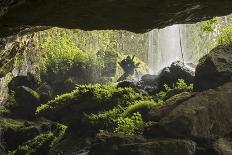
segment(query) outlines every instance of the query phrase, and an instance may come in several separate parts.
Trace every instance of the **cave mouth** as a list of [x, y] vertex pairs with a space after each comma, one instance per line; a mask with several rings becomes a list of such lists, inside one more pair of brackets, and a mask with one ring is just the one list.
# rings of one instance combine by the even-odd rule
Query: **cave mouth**
[[11, 0], [9, 1], [5, 0], [0, 3], [0, 37], [3, 37], [21, 33], [46, 29], [46, 27], [57, 27], [88, 30], [104, 30], [108, 29], [119, 30], [126, 30], [138, 33], [144, 33], [156, 28], [163, 28], [175, 24], [190, 24], [210, 19], [217, 16], [224, 16], [230, 14], [232, 11], [232, 2], [229, 0], [223, 0], [223, 2], [218, 0], [207, 0], [203, 1], [199, 0], [165, 0], [167, 1], [157, 0], [153, 1], [149, 0], [136, 0], [132, 2], [127, 0], [102, 0], [96, 1], [86, 0], [85, 2], [80, 0], [57, 0], [49, 1], [39, 0], [35, 1], [29, 0]]
[[[68, 1], [58, 0], [57, 4], [50, 1], [21, 1], [17, 3], [13, 1], [4, 3], [5, 11], [1, 11], [0, 20], [0, 37], [0, 72], [0, 154], [27, 155], [38, 154], [51, 155], [55, 154], [102, 155], [154, 154], [161, 155], [198, 155], [203, 154], [218, 155], [231, 153], [232, 133], [231, 119], [232, 65], [232, 15], [211, 18], [220, 15], [225, 15], [231, 12], [229, 1], [211, 3], [207, 1], [181, 2], [176, 1], [170, 2], [166, 1], [160, 2], [147, 0], [133, 4], [129, 1], [101, 0], [97, 2]], [[159, 6], [152, 7], [154, 3], [158, 2]], [[205, 21], [194, 24], [189, 23], [205, 20]], [[97, 30], [99, 29], [114, 29], [112, 30]], [[57, 27], [73, 28], [66, 29]], [[153, 10], [158, 10], [154, 14]], [[50, 12], [55, 10], [55, 14]]]

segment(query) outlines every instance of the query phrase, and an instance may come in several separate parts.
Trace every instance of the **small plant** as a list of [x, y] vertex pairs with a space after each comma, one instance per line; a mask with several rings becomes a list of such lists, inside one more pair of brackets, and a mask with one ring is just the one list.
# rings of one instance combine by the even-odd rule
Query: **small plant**
[[165, 90], [161, 91], [155, 95], [156, 99], [157, 99], [157, 103], [161, 103], [162, 105], [163, 101], [164, 100], [165, 100], [177, 94], [184, 92], [189, 92], [193, 91], [193, 84], [189, 84], [189, 85], [182, 79], [178, 79], [178, 81], [171, 86], [173, 87], [170, 87], [166, 84], [164, 84], [164, 89]]
[[132, 117], [128, 117], [122, 118], [124, 117], [119, 117], [119, 118], [115, 120], [116, 126], [115, 130], [114, 131], [115, 133], [119, 133], [127, 135], [141, 135], [143, 132], [145, 125], [145, 124], [140, 113], [137, 112], [132, 115]]
[[232, 27], [225, 27], [227, 28], [223, 28], [221, 32], [217, 37], [217, 44], [220, 45], [227, 45], [232, 44]]
[[207, 21], [205, 21], [201, 27], [202, 31], [205, 32], [210, 32], [214, 31], [215, 27], [216, 29], [216, 25], [218, 22], [218, 18], [215, 18], [211, 19]]
[[[188, 90], [192, 90], [193, 88], [193, 84], [187, 85], [189, 84], [185, 84], [187, 83], [182, 79], [178, 79], [178, 83], [177, 81], [173, 86], [174, 89], [181, 90], [185, 89]], [[170, 92], [170, 89], [169, 90]]]

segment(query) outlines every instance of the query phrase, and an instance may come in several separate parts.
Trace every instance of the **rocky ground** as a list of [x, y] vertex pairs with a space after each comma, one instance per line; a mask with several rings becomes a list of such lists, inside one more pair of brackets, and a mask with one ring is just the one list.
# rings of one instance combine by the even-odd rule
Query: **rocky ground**
[[[145, 75], [139, 83], [125, 81], [113, 86], [102, 85], [84, 86], [80, 86], [72, 92], [60, 96], [52, 100], [45, 104], [44, 103], [50, 100], [47, 89], [42, 89], [32, 77], [28, 76], [12, 80], [9, 86], [11, 93], [6, 106], [0, 108], [0, 114], [1, 140], [0, 150], [1, 154], [13, 154], [20, 155], [31, 154], [36, 155], [47, 154], [51, 155], [56, 154], [63, 154], [118, 155], [118, 154], [125, 155], [232, 155], [232, 45], [224, 47], [217, 47], [200, 60], [195, 72], [185, 67], [180, 63], [173, 63], [169, 68], [165, 68], [158, 76]], [[115, 117], [120, 116], [128, 116], [128, 118], [136, 118], [137, 126], [125, 131], [118, 127], [114, 129]], [[174, 88], [171, 88], [163, 84], [172, 84], [179, 81], [179, 85]], [[144, 102], [146, 106], [140, 107], [132, 102], [139, 103]], [[140, 123], [143, 119], [142, 129], [137, 127]], [[133, 114], [139, 111], [141, 115], [135, 115]], [[186, 80], [186, 84], [179, 80], [180, 79]], [[192, 82], [194, 91], [190, 87]]]

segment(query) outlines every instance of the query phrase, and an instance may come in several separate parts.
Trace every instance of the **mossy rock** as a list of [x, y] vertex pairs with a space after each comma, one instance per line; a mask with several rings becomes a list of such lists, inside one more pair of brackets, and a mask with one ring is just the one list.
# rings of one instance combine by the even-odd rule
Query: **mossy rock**
[[40, 102], [40, 97], [38, 93], [33, 90], [29, 88], [24, 86], [21, 86], [17, 88], [14, 95], [16, 103], [10, 107], [10, 109], [15, 116], [21, 118], [29, 119], [33, 119], [35, 114], [36, 108], [39, 106]]
[[227, 82], [231, 81], [232, 79], [232, 44], [225, 46], [220, 46], [215, 48], [208, 54], [203, 57], [199, 60], [199, 64], [197, 65], [196, 70], [194, 81], [194, 91], [203, 91], [209, 89], [215, 88], [220, 86]]
[[[26, 144], [28, 144], [32, 143], [34, 139], [35, 139], [39, 136], [46, 134], [51, 133], [53, 134], [53, 138], [52, 140], [53, 144], [61, 138], [64, 134], [66, 130], [66, 126], [43, 119], [32, 122], [21, 120], [1, 117], [0, 120], [1, 138], [3, 140], [4, 144], [3, 146], [6, 152], [14, 154], [21, 154], [19, 153], [15, 153], [20, 151], [15, 150], [22, 150]], [[34, 145], [34, 149], [35, 151], [38, 147]], [[45, 149], [43, 150], [47, 151], [49, 150]]]
[[27, 76], [17, 76], [15, 77], [9, 82], [8, 87], [10, 91], [16, 91], [16, 90], [18, 87], [23, 86], [28, 87], [32, 89], [36, 89], [38, 85], [39, 82], [38, 81], [35, 77], [35, 76], [29, 73], [28, 74]]
[[41, 105], [37, 110], [37, 116], [43, 116], [49, 119], [67, 124], [76, 124], [82, 120], [84, 114], [97, 113], [100, 111], [108, 110], [112, 108], [117, 105], [126, 106], [132, 102], [132, 101], [140, 99], [144, 97], [139, 93], [135, 92], [132, 88], [117, 88], [113, 85], [84, 85], [77, 88], [77, 89], [70, 93], [60, 96], [53, 100], [48, 102], [48, 104]]

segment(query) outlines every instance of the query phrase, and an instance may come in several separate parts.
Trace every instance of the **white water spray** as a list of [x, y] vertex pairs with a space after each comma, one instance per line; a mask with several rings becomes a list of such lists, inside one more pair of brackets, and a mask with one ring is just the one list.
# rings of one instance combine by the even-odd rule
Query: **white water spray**
[[163, 68], [167, 66], [170, 66], [171, 63], [178, 60], [180, 61], [184, 61], [183, 58], [184, 57], [183, 52], [182, 44], [181, 31], [181, 25], [172, 25], [174, 26], [167, 27], [163, 29], [159, 30], [153, 30], [149, 32], [148, 37], [148, 65], [151, 71], [150, 74], [156, 74]]

